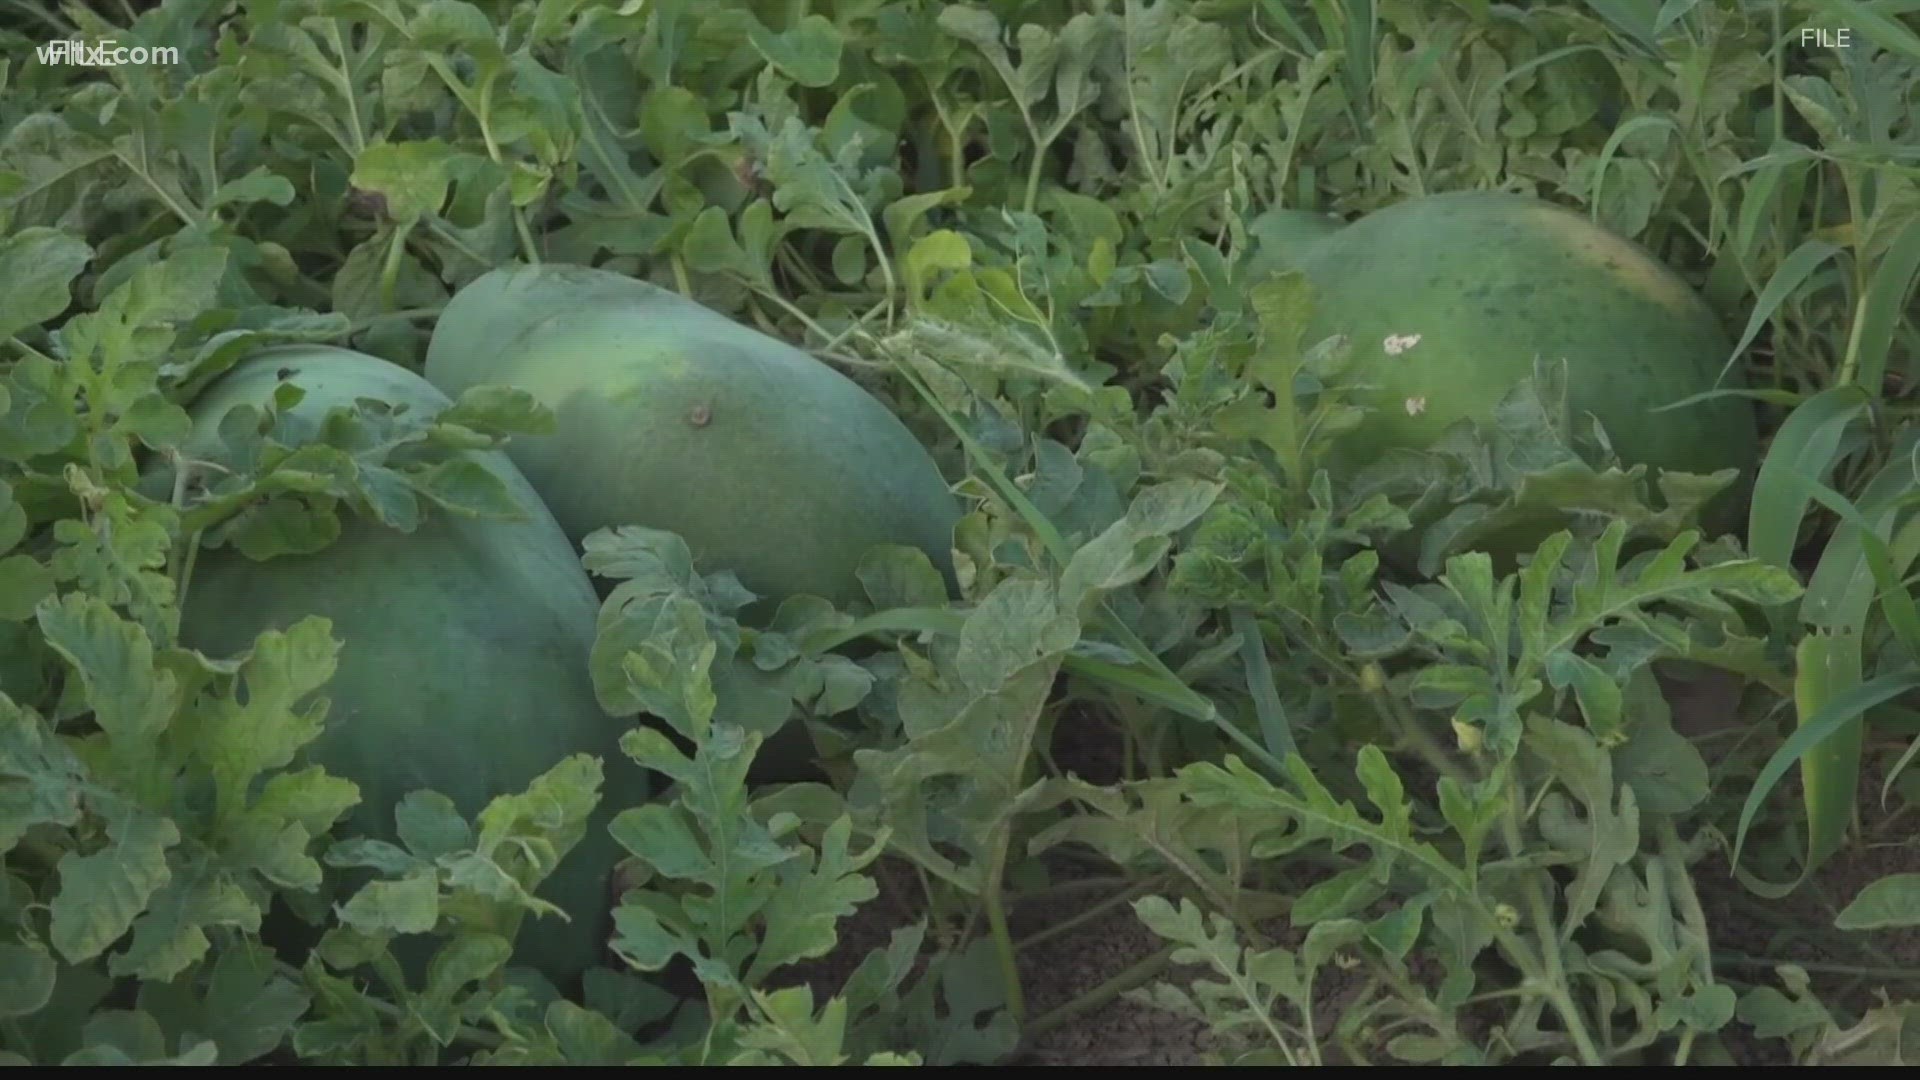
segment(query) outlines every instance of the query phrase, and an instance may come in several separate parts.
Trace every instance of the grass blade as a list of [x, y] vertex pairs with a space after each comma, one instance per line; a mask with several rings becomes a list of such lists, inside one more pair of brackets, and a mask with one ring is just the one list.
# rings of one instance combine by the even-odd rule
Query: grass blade
[[1840, 247], [1822, 240], [1808, 239], [1783, 260], [1759, 296], [1744, 332], [1723, 367], [1723, 374], [1735, 367], [1767, 322], [1787, 299], [1824, 263], [1843, 254]]
[[1231, 613], [1232, 628], [1241, 636], [1241, 654], [1246, 673], [1248, 687], [1263, 738], [1270, 753], [1279, 761], [1298, 752], [1283, 704], [1280, 699], [1257, 620], [1250, 610], [1242, 606], [1235, 606]]
[[1836, 461], [1845, 432], [1869, 402], [1859, 387], [1835, 387], [1814, 395], [1785, 419], [1759, 469], [1751, 502], [1747, 543], [1754, 558], [1789, 569], [1801, 526], [1813, 499], [1813, 485], [1822, 482]]
[[1853, 328], [1848, 359], [1855, 373], [1853, 381], [1873, 394], [1884, 384], [1888, 355], [1908, 297], [1920, 275], [1920, 216], [1908, 222], [1875, 270]]
[[[1774, 754], [1763, 768], [1744, 804], [1736, 832], [1732, 861], [1743, 882], [1760, 895], [1776, 898], [1796, 890], [1815, 865], [1816, 838], [1827, 823], [1811, 817], [1816, 803], [1824, 810], [1837, 791], [1830, 773], [1816, 760], [1809, 770], [1806, 760], [1810, 752], [1838, 736], [1844, 751], [1850, 735], [1857, 740], [1859, 718], [1870, 709], [1920, 687], [1920, 667], [1882, 676], [1840, 690], [1830, 682], [1837, 663], [1857, 658], [1858, 644], [1845, 645], [1853, 653], [1827, 651], [1845, 638], [1812, 636], [1802, 642], [1802, 684], [1796, 687], [1796, 704], [1801, 708], [1799, 728]], [[1809, 861], [1798, 880], [1784, 887], [1762, 882], [1737, 869], [1747, 832], [1761, 805], [1787, 771], [1797, 763], [1813, 775], [1803, 776], [1809, 813]], [[1857, 767], [1848, 774], [1857, 786]]]
[[1837, 631], [1863, 634], [1873, 605], [1877, 600], [1900, 642], [1914, 660], [1920, 657], [1920, 617], [1900, 577], [1920, 553], [1920, 520], [1910, 518], [1895, 538], [1892, 528], [1903, 511], [1920, 502], [1920, 487], [1916, 487], [1912, 466], [1904, 457], [1882, 469], [1865, 487], [1858, 507], [1824, 483], [1813, 486], [1815, 500], [1842, 519], [1809, 580], [1800, 615], [1807, 624]]

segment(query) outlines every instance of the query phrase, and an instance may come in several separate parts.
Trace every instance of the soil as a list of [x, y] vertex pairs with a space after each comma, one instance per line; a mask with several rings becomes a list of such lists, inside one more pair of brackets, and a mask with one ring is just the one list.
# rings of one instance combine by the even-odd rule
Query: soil
[[[1820, 869], [1816, 878], [1785, 899], [1767, 901], [1753, 895], [1730, 873], [1724, 859], [1710, 858], [1695, 867], [1695, 885], [1715, 936], [1716, 975], [1743, 994], [1756, 985], [1783, 986], [1772, 966], [1791, 961], [1807, 967], [1817, 995], [1835, 1017], [1820, 1053], [1856, 1064], [1892, 1063], [1900, 1040], [1899, 1017], [1883, 1017], [1843, 1034], [1886, 997], [1899, 1000], [1902, 980], [1920, 981], [1920, 931], [1895, 931], [1849, 936], [1874, 955], [1832, 956], [1808, 932], [1832, 929], [1834, 916], [1866, 885], [1891, 873], [1920, 870], [1914, 847], [1882, 835], [1889, 816], [1877, 796], [1883, 773], [1862, 776], [1863, 842], [1855, 843]], [[1112, 993], [1075, 1012], [1055, 1012], [1146, 963], [1165, 947], [1123, 903], [1020, 952], [1028, 1018], [1040, 1018], [1010, 1065], [1196, 1065], [1218, 1063], [1204, 1023]], [[838, 989], [863, 955], [885, 944], [894, 929], [912, 923], [918, 910], [919, 883], [902, 865], [889, 863], [876, 868], [882, 894], [842, 927], [841, 948], [828, 958], [791, 974], [823, 996]], [[1667, 687], [1676, 727], [1692, 737], [1725, 738], [1729, 727], [1743, 724], [1730, 683], [1711, 678]], [[1750, 1065], [1792, 1064], [1797, 1050], [1783, 1038], [1757, 1039], [1751, 1026], [1736, 1018], [1718, 1042], [1694, 1047], [1693, 1062]], [[1012, 933], [1018, 941], [1073, 918], [1113, 893], [1105, 889], [1010, 914]], [[1318, 981], [1317, 1031], [1329, 1032], [1352, 985], [1331, 969]], [[1057, 748], [1062, 766], [1098, 782], [1111, 764], [1089, 739], [1086, 745]], [[1068, 860], [1049, 861], [1056, 882], [1097, 872]], [[1282, 918], [1260, 926], [1275, 942], [1296, 943], [1297, 935]], [[1157, 978], [1183, 987], [1205, 972], [1169, 966]], [[1339, 1055], [1327, 1047], [1328, 1064], [1340, 1063]]]

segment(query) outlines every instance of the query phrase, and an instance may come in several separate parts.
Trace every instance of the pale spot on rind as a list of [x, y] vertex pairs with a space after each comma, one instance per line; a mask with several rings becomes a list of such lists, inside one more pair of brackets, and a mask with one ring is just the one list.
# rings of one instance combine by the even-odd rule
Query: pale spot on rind
[[1417, 416], [1422, 414], [1426, 408], [1428, 400], [1424, 397], [1411, 397], [1405, 400], [1405, 407], [1409, 416]]
[[1416, 334], [1408, 335], [1389, 335], [1383, 342], [1383, 349], [1389, 356], [1397, 356], [1416, 346], [1421, 341], [1421, 335]]

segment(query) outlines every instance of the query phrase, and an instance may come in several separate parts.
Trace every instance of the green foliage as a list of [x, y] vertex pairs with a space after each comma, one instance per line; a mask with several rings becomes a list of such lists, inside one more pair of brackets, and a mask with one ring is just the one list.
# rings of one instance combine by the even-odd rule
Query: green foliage
[[[1920, 201], [1913, 177], [1920, 42], [1909, 5], [1852, 2], [1440, 4], [1419, 0], [1027, 0], [956, 5], [924, 0], [301, 0], [7, 5], [0, 12], [0, 872], [0, 1060], [13, 1064], [995, 1064], [1024, 1061], [1092, 1006], [1158, 1010], [1205, 1030], [1208, 1060], [1233, 1064], [1905, 1063], [1911, 970], [1888, 962], [1918, 918], [1908, 836], [1918, 736], [1914, 408]], [[323, 617], [294, 618], [217, 657], [183, 647], [178, 628], [203, 545], [264, 557], [324, 551], [350, 522], [410, 536], [436, 515], [508, 515], [506, 492], [461, 453], [550, 436], [554, 417], [520, 388], [478, 385], [431, 415], [371, 399], [301, 420], [290, 397], [226, 416], [221, 462], [182, 460], [193, 404], [212, 381], [270, 347], [335, 343], [417, 370], [442, 305], [482, 274], [513, 262], [592, 266], [664, 287], [835, 363], [886, 400], [964, 499], [948, 580], [924, 550], [880, 545], [858, 563], [859, 596], [758, 599], [671, 533], [622, 522], [584, 537], [581, 564], [604, 584], [589, 677], [603, 712], [644, 714], [619, 743], [628, 763], [576, 755], [470, 813], [425, 790], [395, 806], [391, 840], [354, 834], [355, 786], [310, 761], [348, 641]], [[1703, 363], [1742, 374], [1769, 436], [1743, 523], [1727, 536], [1701, 514], [1726, 477], [1646, 473], [1567, 398], [1567, 357], [1539, 356], [1487, 415], [1341, 471], [1333, 449], [1367, 418], [1366, 352], [1275, 235], [1276, 214], [1322, 212], [1351, 223], [1412, 197], [1503, 189], [1564, 205], [1647, 249], [1701, 293], [1736, 347]], [[521, 927], [562, 917], [600, 928], [604, 963], [567, 988], [508, 963]], [[1156, 939], [1103, 984], [1060, 990], [1046, 943], [1096, 936], [1116, 911]], [[592, 841], [626, 856], [606, 902], [568, 911], [534, 898], [558, 851]], [[97, 67], [44, 62], [30, 45], [106, 41], [179, 50], [178, 63]], [[636, 763], [660, 782], [643, 796], [612, 779]], [[1737, 693], [1707, 708], [1691, 698], [1717, 678]]]

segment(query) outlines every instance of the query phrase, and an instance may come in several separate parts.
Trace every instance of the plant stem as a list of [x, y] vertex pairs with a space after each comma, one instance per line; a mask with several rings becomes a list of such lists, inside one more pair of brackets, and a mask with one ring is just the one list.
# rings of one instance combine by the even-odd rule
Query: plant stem
[[1130, 990], [1147, 984], [1169, 967], [1177, 946], [1168, 946], [1136, 963], [1089, 991], [1023, 1025], [1021, 1041], [1025, 1042], [1059, 1027], [1078, 1014], [1111, 1002]]
[[1839, 962], [1765, 958], [1727, 952], [1712, 953], [1712, 962], [1723, 967], [1771, 971], [1789, 965], [1803, 969], [1809, 973], [1888, 981], [1920, 981], [1920, 968], [1852, 964]]
[[522, 208], [514, 207], [512, 215], [516, 231], [526, 259], [529, 264], [538, 265], [542, 263], [537, 244], [534, 239]]
[[[1562, 1020], [1582, 1062], [1589, 1065], [1605, 1065], [1605, 1059], [1597, 1050], [1578, 1007], [1567, 990], [1562, 956], [1559, 947], [1559, 935], [1550, 904], [1537, 877], [1530, 876], [1526, 881], [1525, 894], [1540, 951], [1539, 961], [1543, 969], [1535, 973], [1540, 983], [1539, 990]], [[1518, 807], [1521, 802], [1517, 781], [1508, 775], [1508, 809], [1501, 819], [1504, 839], [1511, 855], [1516, 859], [1524, 858], [1526, 849], [1521, 830]], [[1518, 946], [1520, 938], [1513, 936], [1512, 943]]]
[[1116, 910], [1142, 895], [1159, 890], [1169, 883], [1164, 875], [1133, 883], [1116, 895], [1111, 896], [1064, 920], [1027, 936], [1014, 944], [1015, 950], [1028, 950], [1073, 930], [1106, 917]]
[[340, 58], [338, 87], [346, 102], [349, 125], [347, 133], [351, 138], [350, 143], [342, 143], [356, 160], [366, 146], [365, 128], [360, 114], [359, 103], [352, 80], [352, 59], [349, 55], [349, 48], [341, 33], [338, 20], [328, 20], [325, 24], [329, 42]]
[[1023, 206], [1026, 213], [1031, 214], [1035, 211], [1046, 155], [1050, 140], [1037, 144], [1034, 159], [1030, 167], [1025, 189]]
[[983, 895], [983, 900], [991, 934], [1000, 963], [1007, 993], [1007, 1004], [1009, 1012], [1017, 1023], [1025, 1020], [1025, 1004], [1015, 945], [1008, 926], [1003, 898], [1004, 871], [1010, 840], [1010, 823], [1003, 822], [995, 843], [989, 875]]
[[1687, 1064], [1695, 1040], [1696, 1032], [1693, 1028], [1688, 1028], [1681, 1035], [1673, 1063], [1674, 1066], [1683, 1066]]
[[405, 242], [413, 226], [409, 225], [402, 228], [396, 228], [383, 264], [379, 286], [381, 305], [389, 310], [393, 308], [396, 298], [397, 280], [401, 266], [401, 261], [405, 254]]
[[425, 218], [427, 227], [434, 235], [479, 266], [483, 271], [494, 268], [496, 260], [477, 253], [463, 240], [444, 225], [438, 218]]
[[1667, 864], [1671, 886], [1678, 903], [1681, 929], [1694, 938], [1697, 945], [1696, 971], [1705, 986], [1715, 985], [1711, 956], [1709, 924], [1685, 861], [1686, 844], [1681, 840], [1671, 819], [1662, 819], [1659, 828], [1661, 846], [1660, 859]]
[[[1140, 879], [1117, 875], [1070, 880], [1029, 890], [1012, 892], [1011, 897], [1015, 907], [1032, 902], [1085, 892], [1109, 891], [1128, 888], [1143, 883]], [[1148, 880], [1157, 883], [1154, 887], [1163, 887], [1171, 879], [1163, 875]]]

